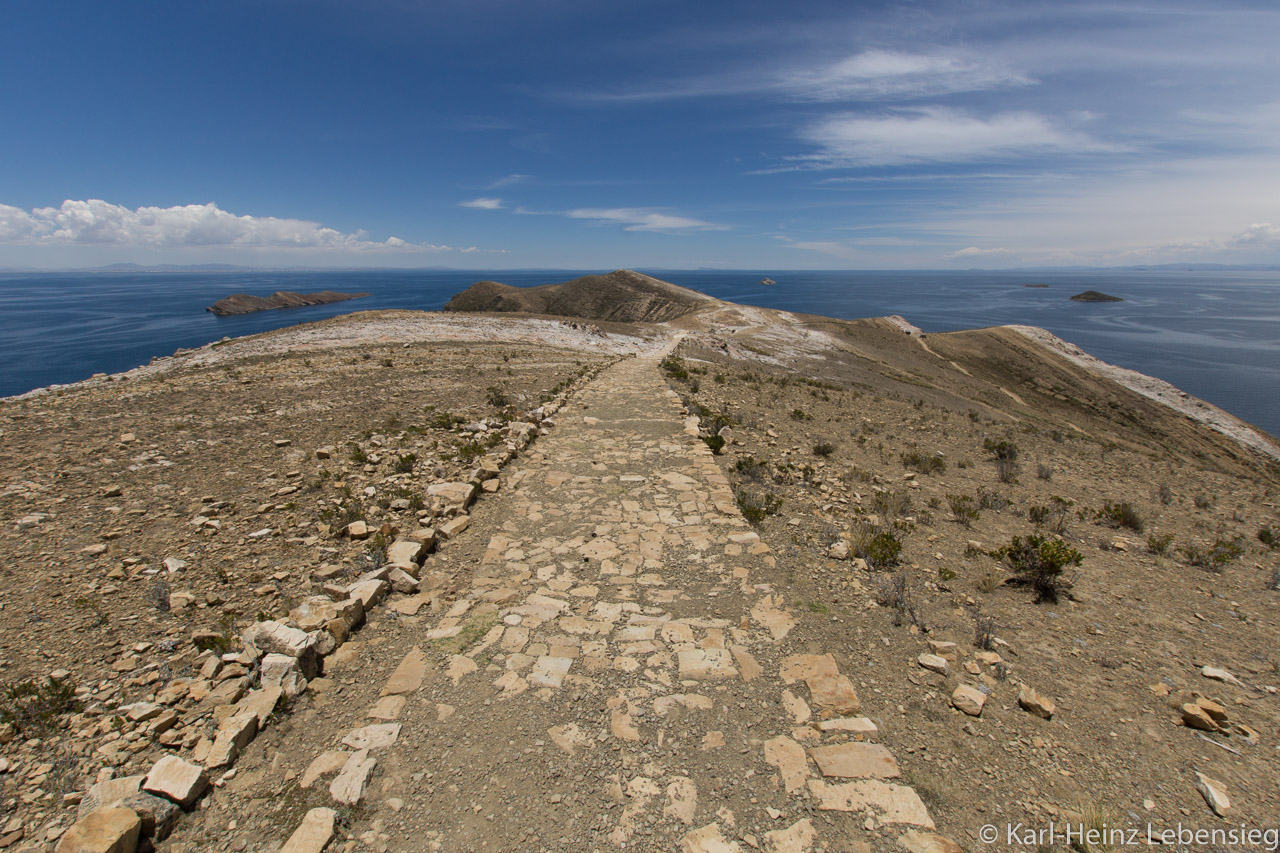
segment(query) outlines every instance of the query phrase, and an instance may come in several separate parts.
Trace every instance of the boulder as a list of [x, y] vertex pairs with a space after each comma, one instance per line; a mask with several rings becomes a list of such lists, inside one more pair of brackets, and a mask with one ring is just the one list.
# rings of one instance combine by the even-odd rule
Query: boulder
[[151, 768], [141, 785], [143, 791], [161, 796], [174, 802], [185, 809], [191, 807], [208, 786], [209, 782], [204, 769], [198, 765], [189, 763], [173, 755], [169, 755], [162, 758]]
[[1051, 719], [1056, 711], [1056, 706], [1054, 702], [1028, 686], [1024, 685], [1020, 689], [1017, 699], [1018, 704], [1025, 710], [1046, 720]]
[[918, 656], [917, 662], [921, 667], [945, 676], [948, 674], [948, 663], [946, 659], [938, 655], [929, 653], [923, 653]]
[[181, 811], [173, 802], [150, 794], [138, 792], [121, 801], [120, 805], [134, 811], [141, 820], [141, 837], [161, 841], [168, 837], [176, 826]]
[[245, 631], [244, 638], [245, 646], [257, 652], [282, 654], [295, 658], [304, 676], [309, 680], [320, 673], [320, 656], [315, 647], [317, 640], [313, 633], [309, 633], [272, 620], [257, 623]]
[[77, 821], [60, 839], [54, 853], [135, 853], [141, 832], [142, 821], [133, 810], [120, 806], [113, 806], [95, 811]]
[[951, 703], [957, 709], [970, 716], [977, 717], [981, 715], [987, 697], [981, 690], [969, 685], [961, 685], [952, 693]]
[[139, 774], [111, 779], [95, 783], [85, 793], [79, 805], [77, 817], [82, 818], [97, 810], [114, 806], [126, 798], [139, 792], [144, 776]]
[[387, 563], [400, 566], [409, 565], [420, 565], [427, 555], [429, 547], [422, 542], [411, 538], [400, 538], [387, 547], [386, 554]]
[[307, 681], [300, 668], [296, 659], [286, 655], [273, 653], [265, 656], [262, 661], [261, 668], [261, 680], [264, 685], [278, 685], [286, 696], [292, 698], [306, 691]]
[[311, 809], [280, 850], [279, 853], [321, 853], [334, 835], [336, 812], [332, 809], [320, 807]]

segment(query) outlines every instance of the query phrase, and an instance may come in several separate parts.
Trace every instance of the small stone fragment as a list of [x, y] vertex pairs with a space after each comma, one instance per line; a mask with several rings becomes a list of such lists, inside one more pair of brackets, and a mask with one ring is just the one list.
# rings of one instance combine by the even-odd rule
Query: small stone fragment
[[1215, 814], [1220, 817], [1225, 817], [1227, 811], [1232, 807], [1226, 792], [1226, 786], [1221, 782], [1199, 772], [1195, 773], [1195, 787]]
[[321, 853], [333, 837], [336, 813], [333, 809], [320, 807], [311, 809], [280, 850], [279, 853]]
[[189, 763], [173, 755], [168, 755], [160, 759], [151, 769], [143, 781], [141, 786], [144, 791], [165, 797], [185, 809], [189, 808], [195, 802], [208, 786], [208, 778], [203, 768], [198, 765]]
[[952, 705], [967, 715], [975, 717], [980, 716], [986, 701], [986, 694], [971, 685], [959, 685], [953, 693], [951, 699]]
[[1054, 702], [1028, 686], [1023, 685], [1020, 690], [1017, 699], [1019, 705], [1028, 712], [1047, 720], [1051, 719], [1056, 711], [1056, 706]]

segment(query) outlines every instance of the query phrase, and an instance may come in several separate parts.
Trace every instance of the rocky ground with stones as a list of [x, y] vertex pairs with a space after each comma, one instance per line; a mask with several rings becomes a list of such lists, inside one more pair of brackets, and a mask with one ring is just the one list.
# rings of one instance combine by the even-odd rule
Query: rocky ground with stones
[[[842, 323], [718, 303], [663, 326], [379, 311], [210, 346], [116, 377], [0, 403], [0, 682], [0, 850], [640, 850], [731, 851], [1037, 849], [981, 839], [984, 824], [1262, 825], [1277, 813], [1277, 472], [1268, 458], [1010, 330], [923, 337], [899, 320]], [[998, 549], [1037, 536], [1073, 555], [1050, 600], [1019, 581], [1028, 550]]]

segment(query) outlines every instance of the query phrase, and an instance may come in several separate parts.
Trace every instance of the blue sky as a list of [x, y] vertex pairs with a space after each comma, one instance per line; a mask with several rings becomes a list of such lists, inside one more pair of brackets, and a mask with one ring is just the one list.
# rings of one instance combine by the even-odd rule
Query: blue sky
[[597, 0], [403, 0], [168, 3], [7, 0], [0, 13], [0, 266], [64, 267], [124, 261], [279, 265], [512, 267], [967, 268], [1055, 264], [1280, 263], [1280, 7], [1273, 2], [984, 2], [601, 2]]

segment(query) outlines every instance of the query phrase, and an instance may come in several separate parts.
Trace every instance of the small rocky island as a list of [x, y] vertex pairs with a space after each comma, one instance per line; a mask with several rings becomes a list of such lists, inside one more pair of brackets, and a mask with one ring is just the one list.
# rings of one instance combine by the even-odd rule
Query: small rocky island
[[1123, 298], [1106, 294], [1093, 290], [1088, 290], [1070, 297], [1070, 301], [1083, 302], [1123, 302]]
[[366, 297], [368, 293], [349, 294], [331, 291], [324, 291], [307, 294], [285, 291], [278, 291], [266, 298], [245, 294], [234, 294], [219, 301], [205, 309], [219, 316], [240, 315], [265, 310], [302, 307], [333, 303]]

